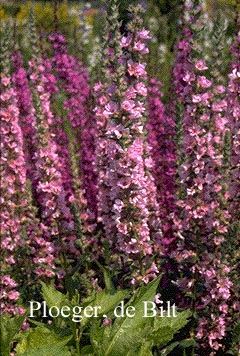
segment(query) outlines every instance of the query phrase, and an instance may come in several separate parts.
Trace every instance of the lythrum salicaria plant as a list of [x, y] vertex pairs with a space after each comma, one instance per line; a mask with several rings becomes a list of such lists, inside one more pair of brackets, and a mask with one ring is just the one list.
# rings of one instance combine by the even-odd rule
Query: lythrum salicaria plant
[[[185, 290], [185, 297], [189, 298], [191, 306], [196, 312], [198, 324], [195, 335], [200, 347], [199, 353], [206, 352], [213, 355], [224, 346], [221, 342], [226, 335], [230, 320], [229, 305], [231, 294], [230, 266], [223, 253], [223, 249], [229, 224], [230, 216], [227, 206], [228, 194], [228, 184], [227, 180], [229, 167], [225, 162], [225, 143], [229, 134], [225, 113], [227, 106], [227, 102], [222, 96], [225, 90], [224, 86], [215, 86], [209, 66], [202, 56], [201, 46], [198, 41], [199, 33], [203, 30], [201, 26], [201, 7], [198, 2], [193, 2], [186, 7], [189, 24], [183, 31], [189, 36], [183, 39], [179, 48], [182, 54], [182, 46], [186, 53], [184, 57], [185, 70], [175, 72], [176, 93], [181, 93], [182, 103], [180, 111], [182, 115], [180, 150], [182, 157], [179, 162], [178, 174], [179, 186], [177, 205], [180, 209], [176, 219], [176, 227], [178, 239], [178, 250], [175, 255], [177, 261], [181, 264], [182, 275], [178, 283], [180, 289]], [[182, 60], [182, 56], [177, 57]], [[204, 349], [209, 351], [200, 351]]]
[[122, 36], [119, 30], [120, 26], [116, 1], [112, 1], [108, 15], [104, 53], [104, 74], [107, 80], [103, 83], [99, 82], [95, 86], [97, 104], [96, 111], [98, 134], [96, 149], [98, 176], [98, 219], [102, 222], [106, 241], [114, 253], [116, 263], [120, 263], [125, 270], [131, 269], [131, 283], [135, 284], [142, 279], [146, 282], [151, 278], [155, 277], [158, 272], [156, 265], [151, 262], [154, 250], [160, 248], [161, 231], [158, 204], [156, 198], [156, 188], [150, 170], [152, 163], [148, 150], [145, 133], [146, 109], [145, 105], [147, 94], [145, 64], [142, 57], [148, 52], [145, 41], [150, 38], [149, 32], [142, 27], [142, 22], [140, 17], [141, 7], [139, 6], [130, 9], [133, 16], [126, 35]]

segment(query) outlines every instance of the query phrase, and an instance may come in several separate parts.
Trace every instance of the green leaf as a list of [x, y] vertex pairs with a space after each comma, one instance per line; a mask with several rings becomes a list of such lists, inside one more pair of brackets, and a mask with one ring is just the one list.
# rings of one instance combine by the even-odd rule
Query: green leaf
[[[98, 310], [98, 316], [102, 316], [112, 310], [125, 298], [130, 294], [127, 290], [122, 290], [109, 292], [106, 290], [104, 290], [100, 292], [96, 292], [95, 297], [95, 298], [89, 305], [93, 307], [101, 306], [100, 307], [102, 308]], [[90, 318], [84, 317], [84, 315], [81, 321], [81, 326], [83, 327], [89, 322]]]
[[0, 355], [3, 356], [9, 356], [13, 340], [16, 335], [21, 327], [25, 318], [25, 315], [19, 316], [15, 316], [13, 317], [8, 314], [4, 314], [0, 316], [1, 328], [1, 344]]
[[[174, 334], [171, 328], [171, 327], [166, 324], [166, 325], [159, 328], [157, 333], [155, 332], [153, 336], [152, 334], [152, 337], [154, 345], [158, 345], [161, 348], [165, 345], [172, 340]], [[164, 318], [165, 320], [165, 317]]]
[[162, 347], [172, 340], [174, 334], [187, 324], [189, 320], [188, 319], [191, 315], [191, 311], [184, 311], [182, 312], [176, 312], [176, 317], [157, 317], [154, 319], [154, 323], [153, 328], [152, 337], [154, 344], [154, 345], [158, 345]]
[[184, 349], [191, 347], [197, 346], [196, 345], [196, 341], [192, 338], [190, 339], [186, 339], [179, 342], [179, 346]]
[[104, 337], [105, 329], [104, 327], [100, 327], [101, 322], [100, 320], [96, 320], [98, 321], [96, 322], [91, 325], [90, 333], [91, 345], [93, 346], [94, 352], [98, 356], [102, 354], [102, 342]]
[[136, 356], [153, 356], [151, 349], [152, 349], [152, 344], [151, 342], [146, 340], [142, 345], [140, 350], [139, 351]]
[[172, 343], [168, 346], [166, 348], [164, 352], [164, 356], [166, 356], [171, 352], [178, 346], [179, 346], [179, 341]]
[[45, 323], [34, 320], [31, 318], [29, 318], [28, 321], [33, 324], [40, 327], [46, 327], [46, 324]]
[[185, 349], [190, 347], [194, 347], [196, 344], [195, 340], [193, 339], [184, 339], [186, 340], [178, 341], [174, 342], [169, 345], [165, 348], [164, 356], [166, 356], [172, 352], [176, 347], [181, 347], [179, 348]]
[[[144, 302], [148, 301], [153, 303], [160, 277], [147, 285], [140, 288], [137, 292], [124, 307], [124, 317], [116, 317], [112, 325], [108, 326], [101, 325], [100, 321], [92, 325], [90, 332], [90, 337], [94, 352], [98, 356], [152, 356], [152, 347], [156, 345], [164, 346], [170, 341], [171, 341], [175, 333], [188, 323], [188, 319], [191, 314], [189, 311], [180, 312], [176, 312], [176, 317], [144, 317]], [[131, 318], [125, 315], [126, 308], [130, 306], [135, 307], [135, 315]]]
[[71, 354], [68, 350], [68, 348], [60, 346], [49, 346], [45, 347], [39, 348], [35, 350], [28, 351], [25, 353], [20, 353], [22, 354], [17, 353], [17, 356], [71, 356]]
[[100, 315], [105, 314], [109, 311], [113, 309], [115, 307], [125, 298], [129, 295], [129, 292], [126, 290], [121, 290], [114, 292], [110, 293], [104, 290], [100, 292], [97, 292], [95, 302], [94, 300], [94, 305], [97, 306], [101, 306], [101, 310], [99, 310], [99, 313]]
[[[151, 332], [151, 326], [153, 322], [153, 318], [143, 318], [143, 301], [153, 301], [154, 299], [159, 282], [159, 278], [158, 278], [142, 288], [130, 299], [125, 308], [130, 305], [135, 308], [135, 316], [131, 318], [124, 316], [125, 317], [116, 318], [112, 326], [101, 327], [96, 325], [91, 331], [91, 339], [94, 347], [94, 351], [100, 356], [126, 356], [130, 350], [133, 353], [128, 355], [135, 355], [141, 348], [146, 336]], [[150, 345], [148, 350], [151, 350]]]
[[64, 302], [68, 301], [66, 296], [60, 292], [55, 289], [53, 285], [47, 285], [43, 282], [41, 282], [42, 288], [42, 295], [44, 300], [45, 300], [48, 307], [49, 308], [55, 306], [60, 309]]
[[72, 339], [72, 335], [65, 337], [61, 337], [52, 331], [51, 331], [46, 327], [38, 327], [29, 330], [19, 343], [16, 348], [17, 356], [60, 356], [71, 356], [67, 348], [63, 347]]
[[81, 350], [81, 356], [93, 356], [93, 351], [94, 353], [93, 347], [90, 345], [86, 345], [88, 346], [84, 346]]

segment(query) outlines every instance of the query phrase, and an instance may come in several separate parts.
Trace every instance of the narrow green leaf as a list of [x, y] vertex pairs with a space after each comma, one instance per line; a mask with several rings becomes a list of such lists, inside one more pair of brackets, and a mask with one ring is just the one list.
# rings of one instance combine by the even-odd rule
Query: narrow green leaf
[[172, 343], [164, 349], [164, 356], [166, 356], [171, 352], [178, 346], [179, 346], [179, 341]]
[[98, 266], [101, 271], [102, 271], [104, 278], [105, 287], [107, 291], [113, 291], [115, 289], [111, 279], [111, 275], [110, 275], [109, 271], [105, 270], [107, 269], [105, 268], [97, 261], [94, 262], [98, 265]]
[[176, 347], [181, 347], [179, 348], [185, 349], [192, 346], [196, 345], [196, 343], [194, 339], [184, 339], [186, 340], [178, 341], [174, 342], [169, 345], [165, 348], [164, 356], [166, 356], [172, 352]]

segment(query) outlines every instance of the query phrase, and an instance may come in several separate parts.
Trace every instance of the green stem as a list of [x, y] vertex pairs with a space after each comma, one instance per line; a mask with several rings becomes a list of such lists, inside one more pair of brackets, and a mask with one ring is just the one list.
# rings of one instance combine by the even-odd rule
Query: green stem
[[77, 328], [76, 331], [76, 340], [75, 338], [76, 342], [76, 349], [79, 356], [81, 356], [80, 343], [82, 333], [80, 329]]

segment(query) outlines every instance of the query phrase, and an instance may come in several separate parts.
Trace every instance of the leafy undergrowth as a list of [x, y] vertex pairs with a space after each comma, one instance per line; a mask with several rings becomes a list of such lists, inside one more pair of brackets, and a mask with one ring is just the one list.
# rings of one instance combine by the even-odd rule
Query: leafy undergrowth
[[[188, 323], [191, 313], [187, 311], [179, 312], [169, 317], [153, 316], [146, 317], [143, 310], [144, 302], [154, 302], [154, 300], [159, 282], [159, 277], [146, 286], [142, 286], [134, 294], [127, 290], [109, 290], [95, 291], [87, 298], [80, 302], [80, 297], [77, 291], [72, 299], [58, 291], [51, 285], [42, 284], [42, 295], [44, 300], [49, 308], [63, 310], [58, 317], [48, 318], [47, 324], [27, 317], [33, 326], [26, 331], [17, 332], [24, 320], [24, 316], [11, 318], [7, 315], [2, 317], [2, 338], [1, 343], [3, 348], [1, 356], [9, 356], [13, 344], [17, 356], [73, 356], [77, 355], [92, 356], [151, 356], [153, 348], [157, 346], [159, 350], [169, 344], [169, 353], [176, 345], [170, 343], [176, 333]], [[79, 304], [89, 312], [98, 306], [98, 314], [91, 317], [80, 313]], [[126, 310], [131, 305], [131, 313], [127, 315]], [[70, 317], [64, 317], [68, 309]], [[136, 315], [131, 316], [133, 309]], [[32, 311], [27, 314], [34, 316]], [[122, 309], [116, 310], [122, 305]]]

